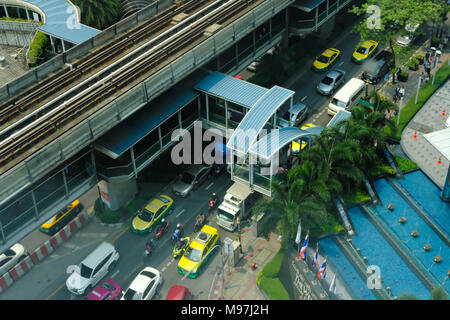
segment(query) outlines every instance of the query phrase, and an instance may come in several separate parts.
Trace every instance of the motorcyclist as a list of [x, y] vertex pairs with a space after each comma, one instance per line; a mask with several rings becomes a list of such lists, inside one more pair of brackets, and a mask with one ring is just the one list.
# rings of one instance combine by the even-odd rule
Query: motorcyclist
[[178, 240], [181, 236], [182, 231], [182, 227], [181, 224], [178, 223], [174, 232], [173, 236], [173, 240]]
[[217, 194], [215, 193], [213, 193], [210, 198], [210, 201], [213, 201], [215, 203], [218, 199]]
[[197, 225], [199, 225], [199, 226], [203, 224], [204, 219], [204, 215], [202, 213], [198, 215], [197, 219], [196, 223], [197, 221]]
[[146, 254], [150, 254], [152, 250], [153, 244], [152, 240], [149, 238], [146, 242], [145, 244]]

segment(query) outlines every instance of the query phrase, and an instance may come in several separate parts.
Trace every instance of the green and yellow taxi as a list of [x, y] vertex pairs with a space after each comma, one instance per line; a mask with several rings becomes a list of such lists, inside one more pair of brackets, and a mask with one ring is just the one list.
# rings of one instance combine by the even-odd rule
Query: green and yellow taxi
[[[306, 141], [302, 140], [301, 139], [301, 143], [294, 141], [291, 142], [291, 147], [292, 151], [294, 154], [298, 153], [306, 147], [307, 143]], [[301, 127], [302, 130], [304, 130], [310, 127], [314, 127], [316, 125], [308, 123]]]
[[40, 231], [49, 235], [53, 235], [67, 224], [71, 220], [76, 217], [77, 214], [82, 210], [82, 206], [79, 200], [76, 200], [69, 205], [68, 205], [58, 213], [52, 217], [44, 223], [43, 223], [39, 229]]
[[189, 278], [197, 278], [202, 269], [205, 265], [207, 261], [213, 254], [209, 254], [216, 245], [220, 243], [219, 234], [217, 229], [213, 227], [205, 224], [197, 235], [191, 242], [189, 246], [179, 261], [178, 266], [178, 272], [183, 275], [187, 274]]
[[354, 52], [353, 51], [352, 59], [354, 62], [361, 63], [368, 59], [367, 58], [373, 54], [378, 46], [378, 42], [373, 40], [368, 40], [363, 42], [360, 46], [356, 48]]
[[159, 222], [161, 219], [172, 211], [174, 207], [173, 199], [165, 195], [161, 195], [151, 200], [142, 210], [141, 209], [132, 221], [131, 228], [132, 231], [138, 234], [147, 234], [150, 230], [150, 228]]
[[335, 48], [329, 48], [323, 52], [320, 56], [316, 57], [316, 59], [313, 63], [312, 69], [318, 72], [323, 73], [327, 71], [336, 61], [340, 54], [340, 50], [339, 50]]

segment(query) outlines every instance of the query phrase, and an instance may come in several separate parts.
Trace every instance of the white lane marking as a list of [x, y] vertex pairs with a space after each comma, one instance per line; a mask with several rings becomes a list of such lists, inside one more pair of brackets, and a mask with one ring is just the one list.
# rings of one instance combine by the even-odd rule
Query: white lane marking
[[169, 267], [171, 265], [172, 261], [169, 261], [166, 265], [166, 267]]
[[108, 236], [110, 234], [108, 233], [75, 233], [74, 236], [75, 237], [93, 238], [104, 238]]
[[111, 278], [114, 278], [116, 275], [117, 277], [117, 275], [120, 271], [121, 270], [116, 270], [111, 276]]
[[206, 190], [208, 190], [214, 183], [215, 182], [211, 182], [205, 189]]
[[301, 100], [302, 103], [307, 97], [308, 96], [304, 96]]
[[161, 271], [162, 273], [166, 271], [167, 268], [165, 267], [163, 267]]
[[177, 217], [179, 217], [185, 210], [186, 209], [182, 209], [176, 216]]
[[339, 67], [343, 65], [345, 63], [343, 61], [338, 64]]

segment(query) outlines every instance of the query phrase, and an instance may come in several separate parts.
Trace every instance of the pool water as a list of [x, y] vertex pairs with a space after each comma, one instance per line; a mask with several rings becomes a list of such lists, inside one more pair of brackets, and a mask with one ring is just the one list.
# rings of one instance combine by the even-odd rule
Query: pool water
[[[380, 268], [383, 281], [386, 286], [390, 286], [393, 295], [399, 297], [405, 293], [413, 294], [420, 299], [426, 300], [430, 298], [430, 293], [428, 289], [408, 266], [371, 222], [367, 218], [358, 207], [352, 207], [348, 212], [358, 235], [352, 237], [355, 248], [360, 248], [362, 256], [366, 256], [370, 265], [375, 265]], [[384, 202], [385, 194], [380, 194]], [[378, 185], [375, 186], [378, 192]]]
[[[375, 208], [378, 216], [402, 241], [409, 249], [409, 254], [417, 257], [428, 270], [444, 287], [450, 293], [450, 281], [447, 280], [447, 272], [450, 268], [450, 249], [446, 244], [422, 218], [396, 191], [385, 179], [374, 180], [374, 185], [382, 201], [383, 206], [379, 205]], [[432, 202], [437, 202], [442, 201], [437, 194], [437, 197], [428, 199], [429, 204], [423, 205], [427, 209]], [[441, 256], [444, 260], [439, 263], [434, 263], [434, 257], [437, 255]], [[415, 238], [410, 235], [413, 230], [419, 231], [419, 236]], [[428, 252], [424, 250], [424, 244], [430, 244], [432, 248]], [[387, 209], [388, 204], [393, 204], [395, 207], [393, 211]], [[399, 221], [399, 217], [405, 217], [406, 221], [403, 225]], [[416, 181], [416, 189], [423, 188]]]
[[327, 256], [327, 261], [329, 261], [337, 270], [342, 279], [346, 282], [347, 286], [350, 288], [355, 299], [362, 300], [377, 300], [377, 297], [372, 290], [368, 289], [366, 282], [361, 276], [352, 264], [338, 246], [332, 238], [324, 238], [319, 241], [319, 246], [321, 253]]
[[442, 201], [440, 197], [441, 190], [420, 170], [418, 170], [404, 175], [404, 179], [399, 179], [395, 181], [402, 185], [422, 207], [426, 208], [426, 212], [435, 223], [448, 234], [450, 229], [450, 203]]

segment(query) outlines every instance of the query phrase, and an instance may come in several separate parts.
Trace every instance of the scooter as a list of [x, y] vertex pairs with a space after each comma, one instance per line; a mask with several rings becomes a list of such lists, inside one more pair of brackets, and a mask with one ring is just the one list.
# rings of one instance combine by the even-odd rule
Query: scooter
[[[204, 214], [200, 214], [196, 217], [194, 225], [194, 232], [197, 232], [206, 222], [206, 216]], [[200, 219], [200, 216], [203, 216], [203, 219]]]
[[154, 247], [154, 244], [152, 240], [150, 239], [146, 244], [145, 250], [144, 252], [144, 256], [146, 257], [150, 255]]
[[172, 236], [172, 243], [174, 243], [176, 242], [182, 237], [183, 233], [183, 225], [181, 224], [177, 224], [177, 227], [174, 232]]
[[165, 223], [160, 223], [157, 227], [155, 233], [155, 235], [156, 239], [162, 238], [160, 237], [168, 230], [169, 226], [169, 221], [167, 220], [165, 220]]
[[210, 200], [209, 203], [208, 208], [208, 212], [212, 211], [212, 210], [214, 207], [217, 201], [218, 200]]
[[190, 239], [189, 237], [185, 237], [176, 242], [174, 247], [173, 250], [173, 256], [175, 259], [180, 256], [182, 256], [188, 247], [190, 243]]

